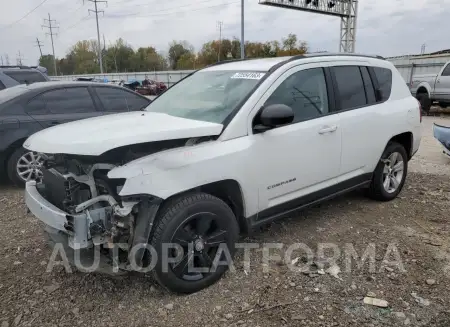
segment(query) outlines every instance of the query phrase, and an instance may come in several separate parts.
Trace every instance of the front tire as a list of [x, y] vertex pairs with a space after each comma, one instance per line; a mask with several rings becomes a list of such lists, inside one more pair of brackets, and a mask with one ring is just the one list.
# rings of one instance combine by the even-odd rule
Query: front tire
[[34, 180], [41, 177], [41, 172], [40, 168], [42, 164], [44, 158], [39, 154], [35, 152], [30, 151], [22, 147], [19, 147], [12, 153], [8, 160], [7, 165], [7, 173], [8, 177], [15, 185], [20, 187], [24, 187], [25, 183], [30, 180]]
[[[170, 291], [178, 293], [194, 293], [213, 284], [220, 279], [227, 269], [228, 265], [217, 265], [211, 270], [217, 260], [224, 262], [228, 253], [232, 259], [235, 252], [235, 244], [238, 239], [239, 229], [235, 215], [229, 206], [220, 199], [209, 194], [203, 193], [190, 193], [174, 199], [162, 208], [156, 219], [153, 235], [149, 238], [152, 246], [156, 251], [158, 257], [156, 265], [152, 271], [155, 278], [162, 286]], [[181, 247], [177, 250], [172, 248], [163, 251], [163, 244], [174, 244]], [[192, 267], [209, 272], [201, 272], [193, 271]], [[176, 263], [168, 263], [168, 258]], [[167, 254], [166, 259], [162, 256]], [[183, 251], [177, 252], [182, 248]]]
[[407, 174], [408, 162], [408, 157], [405, 149], [401, 144], [394, 142], [390, 142], [386, 148], [374, 172], [371, 184], [368, 190], [368, 195], [372, 198], [381, 201], [390, 201], [397, 197], [401, 191], [405, 182]]

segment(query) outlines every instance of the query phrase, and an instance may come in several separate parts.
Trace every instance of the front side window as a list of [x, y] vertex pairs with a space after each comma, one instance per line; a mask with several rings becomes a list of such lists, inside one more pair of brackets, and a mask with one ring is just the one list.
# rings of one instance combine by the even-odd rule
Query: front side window
[[341, 105], [341, 110], [346, 110], [361, 107], [366, 105], [367, 103], [366, 95], [363, 81], [359, 66], [338, 66], [333, 68], [339, 94], [339, 98]]
[[170, 88], [153, 101], [145, 110], [151, 112], [165, 113], [170, 115], [184, 118], [217, 123], [223, 123], [249, 94], [265, 74], [264, 72], [226, 71], [200, 71], [182, 80]]
[[294, 123], [316, 118], [328, 113], [329, 111], [327, 89], [324, 73], [322, 68], [314, 68], [305, 70], [299, 71], [291, 75], [283, 81], [267, 100], [264, 106], [275, 104], [283, 104], [292, 108], [294, 113]]
[[450, 76], [450, 64], [448, 64], [444, 70], [443, 69], [442, 76]]

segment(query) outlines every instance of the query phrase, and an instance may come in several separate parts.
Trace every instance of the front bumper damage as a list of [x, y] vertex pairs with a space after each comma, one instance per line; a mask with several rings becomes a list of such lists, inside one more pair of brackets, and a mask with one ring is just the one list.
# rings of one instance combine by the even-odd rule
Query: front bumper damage
[[[130, 214], [132, 207], [136, 202], [127, 205], [119, 206], [115, 200], [106, 196], [99, 196], [76, 207], [76, 214], [70, 214], [60, 209], [48, 201], [40, 192], [39, 185], [34, 181], [26, 182], [25, 193], [25, 201], [30, 212], [45, 224], [45, 230], [49, 237], [50, 244], [54, 249], [58, 245], [58, 251], [63, 251], [66, 259], [80, 271], [93, 271], [111, 274], [123, 273], [124, 271], [137, 270], [144, 266], [144, 254], [156, 214], [159, 207], [160, 199], [156, 198], [142, 201], [138, 204], [139, 210], [133, 225], [133, 230], [127, 243], [113, 243], [108, 236], [92, 233], [100, 226], [107, 226], [112, 217], [122, 218]], [[109, 206], [98, 208], [90, 208], [94, 202], [110, 202]], [[138, 247], [138, 251], [129, 251], [134, 247]], [[123, 257], [123, 250], [130, 254]]]

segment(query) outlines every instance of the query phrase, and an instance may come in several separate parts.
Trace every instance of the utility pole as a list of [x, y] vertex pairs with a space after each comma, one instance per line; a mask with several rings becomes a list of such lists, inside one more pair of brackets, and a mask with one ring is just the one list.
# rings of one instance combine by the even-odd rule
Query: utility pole
[[244, 1], [246, 0], [241, 0], [241, 45], [240, 49], [241, 55], [241, 59], [244, 59], [245, 57], [245, 51], [244, 32]]
[[217, 27], [219, 30], [219, 44], [218, 59], [218, 63], [220, 60], [221, 45], [222, 37], [222, 31], [223, 23], [222, 21], [218, 21], [217, 23]]
[[9, 66], [10, 65], [9, 56], [8, 54], [5, 54], [5, 62], [6, 66]]
[[41, 40], [40, 42], [38, 38], [36, 38], [36, 46], [38, 46], [40, 51], [40, 55], [42, 58], [43, 53], [42, 55], [42, 48], [41, 50], [42, 45]]
[[3, 59], [3, 54], [1, 57], [1, 66], [5, 65], [4, 64]]
[[98, 40], [98, 58], [100, 67], [100, 71], [102, 75], [103, 73], [102, 57], [101, 50], [100, 35], [98, 17], [98, 13], [100, 12], [104, 14], [104, 11], [102, 10], [99, 11], [97, 5], [97, 3], [106, 3], [107, 5], [107, 1], [103, 0], [87, 0], [92, 3], [93, 1], [95, 10], [88, 9], [88, 12], [94, 12], [96, 16], [97, 34]]
[[422, 44], [421, 49], [421, 54], [425, 54], [426, 46], [426, 44]]
[[18, 66], [22, 66], [22, 55], [19, 49], [18, 54], [16, 60], [16, 62]]
[[54, 69], [54, 73], [56, 77], [57, 75], [56, 58], [54, 48], [54, 44], [53, 35], [58, 35], [54, 33], [53, 30], [59, 27], [52, 26], [52, 23], [56, 23], [56, 21], [51, 19], [49, 12], [48, 15], [48, 19], [44, 19], [44, 23], [48, 22], [48, 25], [42, 25], [43, 28], [48, 28], [50, 32], [45, 34], [51, 36], [52, 49], [53, 53]]

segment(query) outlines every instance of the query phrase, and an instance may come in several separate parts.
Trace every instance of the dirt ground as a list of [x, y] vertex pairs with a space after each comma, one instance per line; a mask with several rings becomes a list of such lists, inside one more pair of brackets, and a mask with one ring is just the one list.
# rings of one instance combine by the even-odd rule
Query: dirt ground
[[[262, 264], [263, 253], [260, 249], [252, 250], [250, 268], [243, 265], [243, 252], [238, 253], [234, 272], [227, 272], [222, 280], [206, 290], [187, 296], [172, 295], [164, 291], [147, 276], [135, 274], [117, 277], [80, 273], [66, 273], [61, 266], [47, 274], [46, 270], [51, 251], [47, 248], [41, 227], [35, 218], [26, 214], [21, 190], [4, 185], [0, 189], [1, 226], [0, 245], [0, 326], [206, 326], [353, 326], [450, 326], [450, 159], [444, 158], [431, 133], [432, 121], [450, 126], [450, 119], [424, 117], [424, 137], [421, 149], [411, 163], [408, 178], [400, 197], [390, 203], [380, 203], [367, 199], [359, 192], [343, 196], [276, 223], [243, 240], [262, 247], [263, 243], [285, 243], [283, 250], [274, 250], [272, 254], [283, 253], [290, 244], [303, 243], [316, 253], [319, 243], [332, 243], [341, 253], [337, 261], [340, 272], [325, 265], [316, 257], [309, 272], [289, 269], [285, 262], [278, 260], [269, 261], [269, 265]], [[291, 258], [304, 268], [306, 259], [305, 252], [294, 251]], [[381, 307], [363, 303], [365, 296], [387, 301]], [[369, 253], [365, 260], [348, 260], [351, 247], [360, 256]]]

